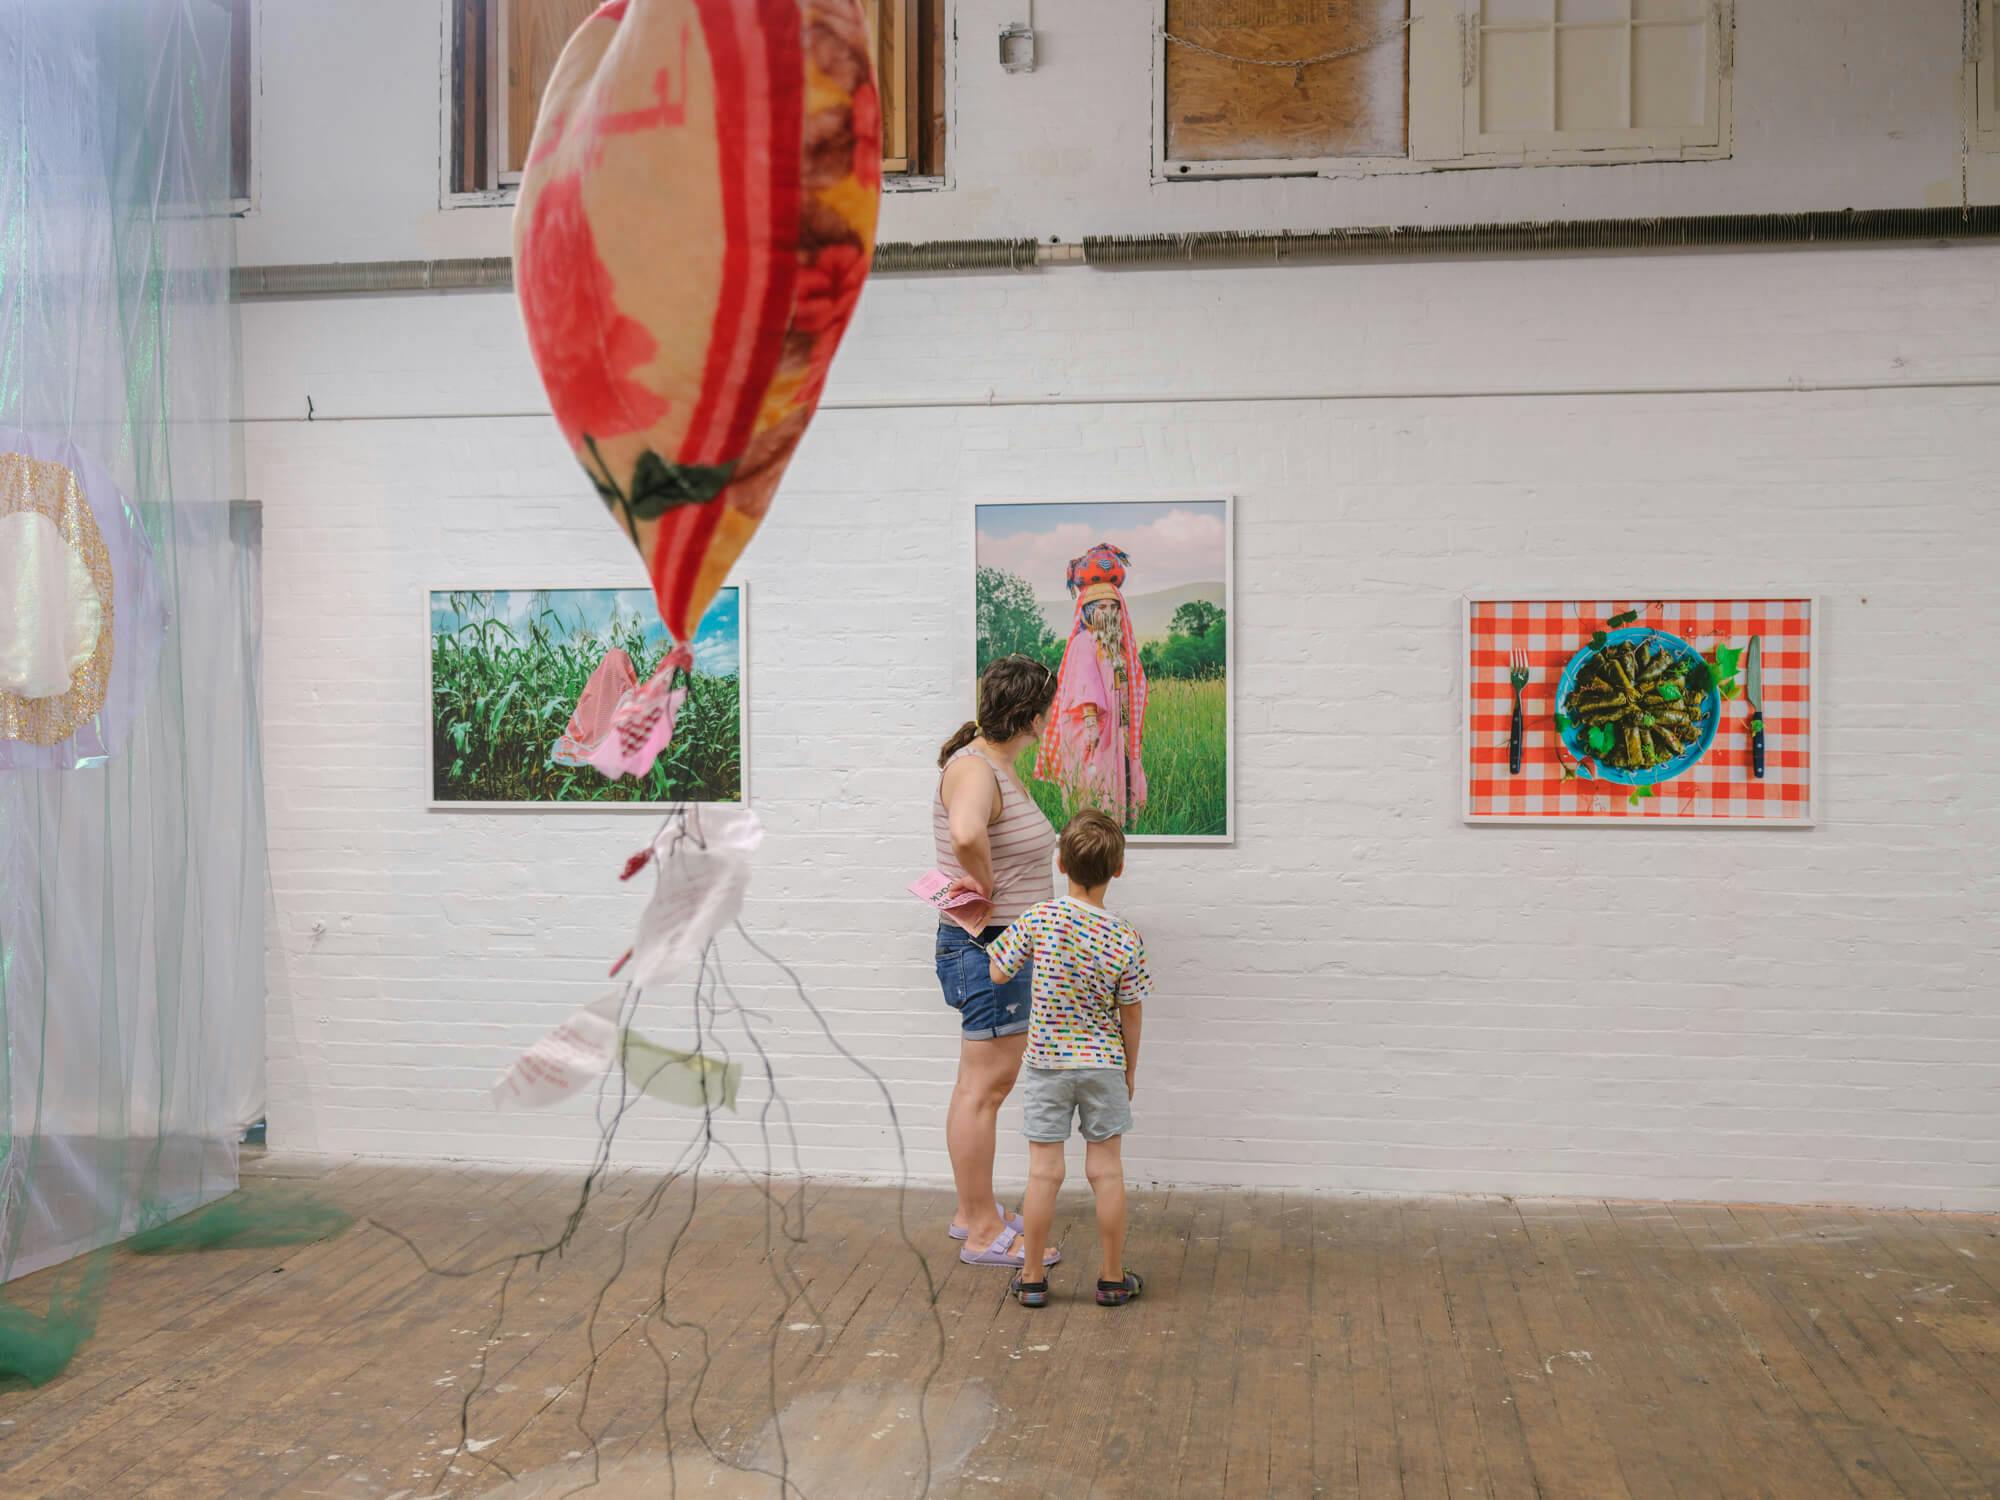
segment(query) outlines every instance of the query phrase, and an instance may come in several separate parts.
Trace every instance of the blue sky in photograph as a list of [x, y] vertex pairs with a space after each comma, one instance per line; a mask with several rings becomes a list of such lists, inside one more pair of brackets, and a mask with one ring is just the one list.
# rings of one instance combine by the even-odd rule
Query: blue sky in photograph
[[[607, 635], [614, 616], [641, 621], [648, 646], [659, 647], [669, 638], [649, 589], [556, 590], [493, 590], [481, 595], [487, 607], [471, 607], [463, 614], [453, 611], [450, 591], [433, 591], [429, 597], [432, 634], [453, 631], [474, 619], [489, 618], [501, 621], [518, 634], [524, 633], [530, 617], [543, 609], [554, 613], [544, 625], [566, 637]], [[740, 591], [733, 586], [722, 589], [701, 620], [693, 646], [696, 670], [706, 676], [738, 675], [740, 668]]]

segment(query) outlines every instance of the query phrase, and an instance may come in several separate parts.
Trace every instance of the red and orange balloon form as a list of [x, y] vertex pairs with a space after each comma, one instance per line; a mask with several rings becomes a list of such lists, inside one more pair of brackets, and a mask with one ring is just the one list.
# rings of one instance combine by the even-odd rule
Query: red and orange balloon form
[[770, 507], [780, 479], [817, 406], [830, 363], [869, 273], [881, 186], [881, 110], [860, 0], [610, 0], [575, 32], [544, 93], [516, 210], [513, 271], [530, 344], [559, 426], [603, 501], [645, 560], [662, 619], [679, 647], [652, 681], [624, 696], [610, 725], [583, 726], [598, 748], [588, 758], [607, 774], [644, 773], [670, 737], [679, 692], [673, 685], [702, 615]]

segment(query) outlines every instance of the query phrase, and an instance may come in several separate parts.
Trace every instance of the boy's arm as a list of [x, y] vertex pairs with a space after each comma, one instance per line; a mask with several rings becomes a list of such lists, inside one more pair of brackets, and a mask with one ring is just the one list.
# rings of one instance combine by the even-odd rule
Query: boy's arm
[[1119, 1013], [1126, 1061], [1125, 1068], [1128, 1085], [1128, 1099], [1133, 1093], [1135, 1086], [1141, 1036], [1143, 1004], [1135, 1000], [1122, 1005]]
[[1129, 1097], [1134, 1091], [1142, 1026], [1142, 1001], [1150, 993], [1152, 986], [1143, 939], [1137, 939], [1132, 959], [1119, 980], [1117, 993], [1121, 1029], [1123, 1034]]
[[1010, 925], [986, 950], [989, 958], [989, 976], [992, 983], [999, 984], [1009, 981], [1018, 973], [1028, 956], [1032, 946], [1031, 911]]

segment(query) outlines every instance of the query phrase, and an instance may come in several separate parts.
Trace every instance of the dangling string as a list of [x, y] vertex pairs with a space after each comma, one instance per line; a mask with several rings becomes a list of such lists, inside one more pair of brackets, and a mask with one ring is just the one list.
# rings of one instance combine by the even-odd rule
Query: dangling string
[[[757, 1120], [764, 1158], [761, 1171], [753, 1171], [714, 1129], [717, 1099], [703, 1087], [701, 1120], [671, 1165], [619, 1227], [615, 1263], [593, 1297], [585, 1331], [588, 1359], [574, 1423], [589, 1455], [592, 1484], [602, 1480], [601, 1433], [590, 1428], [590, 1400], [599, 1359], [598, 1320], [612, 1289], [629, 1265], [631, 1237], [642, 1224], [652, 1224], [669, 1191], [685, 1180], [690, 1197], [660, 1260], [658, 1290], [638, 1320], [640, 1334], [662, 1370], [659, 1421], [672, 1486], [677, 1482], [671, 1408], [677, 1388], [671, 1376], [675, 1353], [655, 1342], [653, 1322], [672, 1332], [692, 1331], [702, 1347], [685, 1378], [689, 1426], [702, 1450], [717, 1466], [774, 1480], [780, 1496], [806, 1498], [792, 1476], [778, 1381], [779, 1341], [787, 1313], [802, 1303], [815, 1326], [823, 1322], [795, 1258], [809, 1240], [802, 1154], [794, 1117], [756, 1025], [772, 1018], [743, 1004], [726, 977], [713, 939], [703, 947], [692, 987], [693, 1056], [735, 1066], [718, 1021], [718, 990], [757, 1056], [768, 1090]], [[778, 1461], [773, 1469], [721, 1452], [700, 1421], [699, 1400], [716, 1353], [706, 1323], [674, 1317], [669, 1283], [673, 1266], [701, 1209], [701, 1173], [712, 1151], [719, 1151], [731, 1172], [757, 1183], [765, 1205], [764, 1253], [781, 1306], [772, 1321], [767, 1357], [766, 1398]], [[411, 1237], [372, 1218], [369, 1222], [405, 1244], [429, 1273], [459, 1279], [503, 1270], [494, 1319], [485, 1331], [473, 1380], [461, 1400], [455, 1461], [471, 1454], [471, 1404], [485, 1389], [488, 1349], [500, 1341], [515, 1272], [530, 1261], [538, 1271], [549, 1256], [560, 1256], [574, 1243], [601, 1188], [623, 1120], [644, 1094], [643, 1082], [622, 1066], [605, 1072], [597, 1091], [598, 1139], [574, 1206], [553, 1240], [460, 1269], [435, 1266]], [[897, 1223], [899, 1238], [922, 1271], [935, 1349], [917, 1395], [917, 1420], [923, 1459], [919, 1496], [928, 1495], [935, 1461], [926, 1407], [946, 1351], [935, 1276], [907, 1227], [910, 1163], [899, 1112], [885, 1079], [843, 1043], [794, 970], [759, 943], [737, 918], [733, 929], [757, 956], [774, 965], [835, 1051], [874, 1085], [887, 1112], [898, 1156]], [[689, 852], [707, 851], [714, 845], [698, 806], [680, 806], [668, 813], [651, 841], [648, 858], [634, 857], [624, 868], [627, 879], [650, 862], [662, 865], [662, 877]], [[619, 1035], [627, 1035], [637, 1014], [643, 986], [630, 984], [622, 992], [615, 1019]], [[779, 1113], [791, 1163], [780, 1168], [769, 1129], [773, 1109]], [[480, 1454], [474, 1474], [489, 1469], [516, 1478], [497, 1454]], [[781, 1194], [776, 1181], [781, 1172], [793, 1179], [791, 1191]]]

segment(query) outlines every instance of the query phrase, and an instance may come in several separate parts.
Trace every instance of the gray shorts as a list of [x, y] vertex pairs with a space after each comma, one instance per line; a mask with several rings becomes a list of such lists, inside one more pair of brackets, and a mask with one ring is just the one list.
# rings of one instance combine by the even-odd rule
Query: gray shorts
[[1024, 1133], [1031, 1142], [1060, 1143], [1069, 1138], [1072, 1115], [1079, 1117], [1081, 1133], [1087, 1141], [1104, 1141], [1129, 1132], [1133, 1119], [1124, 1070], [1111, 1068], [1049, 1069], [1026, 1067], [1023, 1100]]

